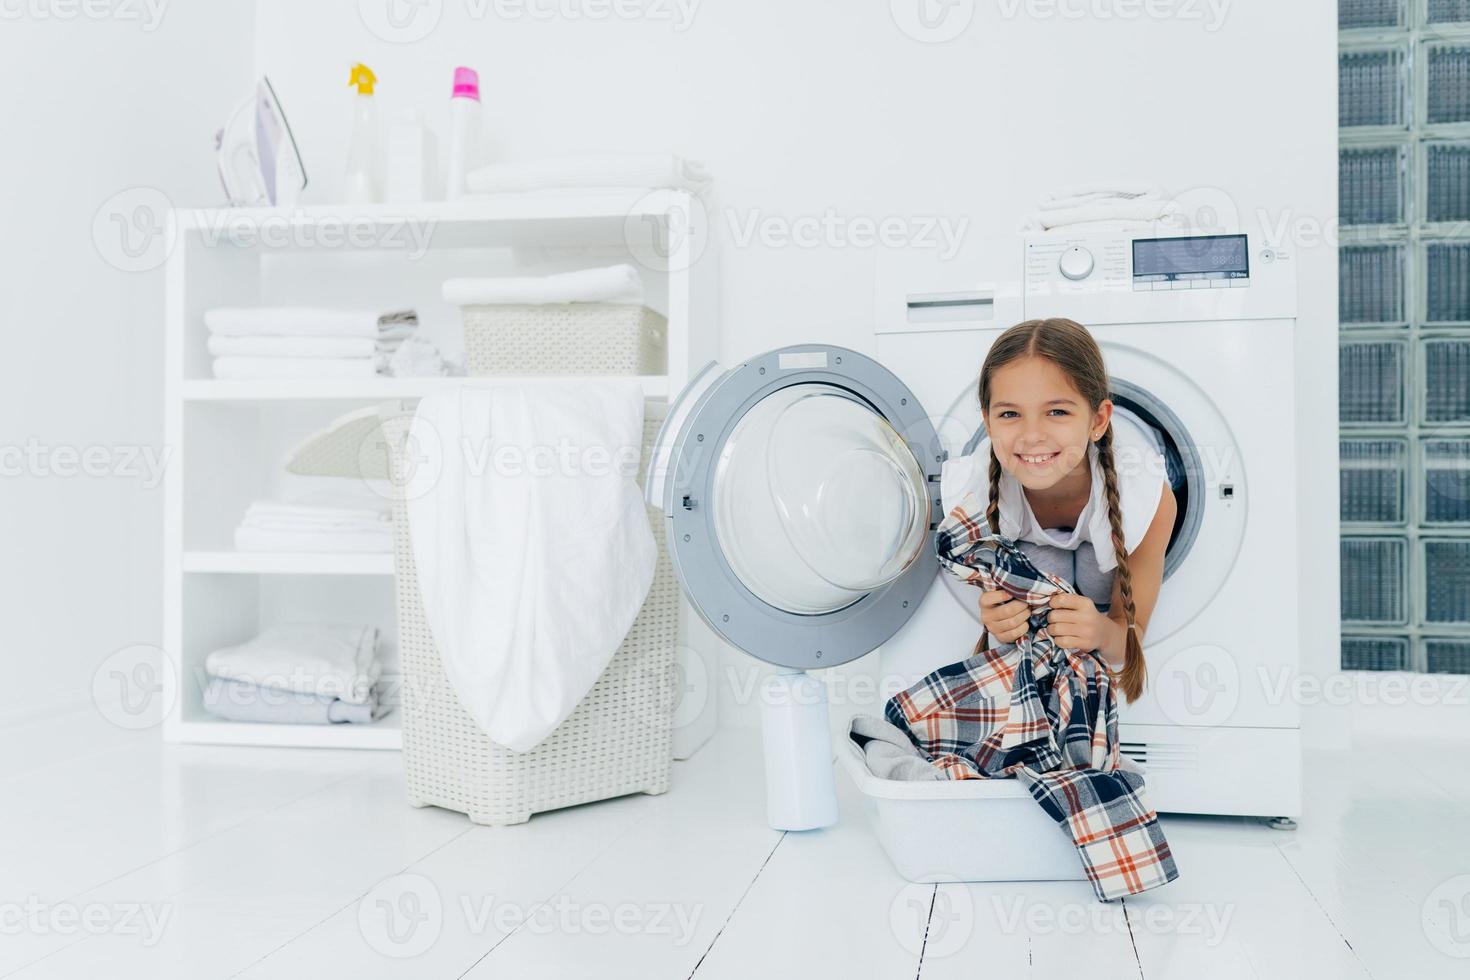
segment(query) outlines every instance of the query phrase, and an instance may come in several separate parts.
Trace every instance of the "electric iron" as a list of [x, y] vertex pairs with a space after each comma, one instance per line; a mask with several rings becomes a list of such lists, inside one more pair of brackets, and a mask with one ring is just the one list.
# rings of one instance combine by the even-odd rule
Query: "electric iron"
[[293, 206], [307, 182], [304, 164], [280, 103], [267, 77], [262, 77], [252, 98], [241, 104], [230, 116], [224, 128], [216, 133], [217, 165], [224, 190], [231, 206]]

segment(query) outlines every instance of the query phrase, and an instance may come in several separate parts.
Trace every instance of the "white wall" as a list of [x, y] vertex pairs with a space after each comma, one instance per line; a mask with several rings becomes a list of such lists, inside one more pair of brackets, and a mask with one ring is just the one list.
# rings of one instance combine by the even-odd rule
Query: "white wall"
[[[860, 5], [833, 0], [708, 0], [683, 7], [651, 1], [616, 7], [648, 16], [591, 18], [593, 8], [567, 0], [318, 3], [260, 0], [256, 59], [284, 96], [313, 175], [312, 200], [333, 201], [339, 184], [348, 114], [347, 65], [362, 59], [379, 75], [382, 111], [417, 103], [442, 132], [450, 71], [461, 62], [479, 69], [497, 157], [514, 160], [584, 148], [675, 150], [708, 162], [720, 187], [712, 221], [720, 242], [722, 351], [727, 360], [797, 340], [867, 346], [872, 330], [873, 251], [849, 240], [817, 247], [743, 236], [751, 222], [768, 222], [778, 234], [802, 219], [937, 216], [969, 220], [970, 243], [994, 265], [981, 278], [1016, 276], [1016, 225], [1041, 190], [1107, 176], [1148, 179], [1253, 219], [1293, 229], [1302, 275], [1298, 335], [1302, 582], [1297, 595], [1272, 595], [1301, 607], [1302, 670], [1329, 675], [1338, 665], [1338, 582], [1336, 572], [1336, 260], [1333, 248], [1310, 236], [1336, 213], [1336, 26], [1333, 5], [1240, 0], [1147, 4], [1162, 16], [1139, 16], [1143, 5], [1100, 0], [1063, 4], [1070, 17], [1048, 2], [928, 3], [928, 12], [955, 16], [937, 28], [964, 28], [944, 44], [916, 40], [918, 0]], [[1317, 712], [1307, 738], [1327, 743], [1345, 733], [1345, 721]], [[736, 703], [726, 676], [722, 723], [752, 723], [755, 705]], [[752, 661], [728, 650], [725, 666], [743, 672]], [[385, 29], [388, 12], [418, 14]]]
[[[1336, 213], [1336, 31], [1333, 5], [1245, 0], [1148, 4], [1166, 16], [1139, 16], [1144, 5], [1104, 0], [1064, 3], [1072, 18], [1050, 3], [893, 0], [892, 4], [710, 0], [681, 7], [652, 0], [590, 6], [571, 0], [445, 0], [312, 3], [260, 0], [255, 59], [284, 97], [313, 176], [312, 200], [332, 201], [339, 186], [348, 119], [347, 67], [362, 59], [378, 73], [382, 112], [418, 104], [443, 134], [450, 73], [456, 63], [478, 67], [497, 158], [520, 159], [580, 149], [673, 150], [707, 161], [718, 180], [718, 204], [711, 219], [720, 242], [722, 350], [727, 360], [797, 340], [865, 345], [872, 328], [873, 251], [849, 242], [821, 248], [742, 238], [752, 219], [782, 227], [832, 211], [840, 221], [922, 215], [969, 219], [971, 235], [1007, 237], [1042, 190], [1099, 177], [1143, 178], [1220, 203], [1246, 220], [1284, 221], [1307, 236]], [[1336, 251], [1298, 235], [1301, 313], [1295, 353], [1303, 383], [1296, 406], [1301, 448], [1301, 547], [1305, 566], [1299, 594], [1265, 598], [1301, 604], [1303, 670], [1326, 675], [1337, 667]], [[945, 43], [926, 43], [905, 32], [921, 2], [963, 31]], [[729, 688], [722, 692], [722, 722], [752, 723], [754, 705], [733, 703]], [[1325, 742], [1343, 733], [1343, 722], [1322, 717], [1310, 737]], [[983, 276], [1001, 278], [1015, 254], [1013, 244]], [[743, 669], [747, 658], [730, 653], [725, 666]], [[591, 16], [613, 9], [645, 16]]]
[[[157, 202], [218, 203], [212, 135], [231, 106], [247, 95], [253, 12], [248, 3], [152, 0], [148, 3], [28, 3], [0, 7], [0, 88], [7, 150], [0, 157], [0, 317], [5, 339], [0, 369], [0, 649], [7, 679], [0, 687], [0, 721], [87, 708], [94, 670], [113, 650], [160, 639], [161, 489], [144, 459], [162, 460], [162, 271], [123, 271], [151, 264], [162, 242], [149, 234]], [[132, 220], [136, 259], [123, 250], [119, 220]]]

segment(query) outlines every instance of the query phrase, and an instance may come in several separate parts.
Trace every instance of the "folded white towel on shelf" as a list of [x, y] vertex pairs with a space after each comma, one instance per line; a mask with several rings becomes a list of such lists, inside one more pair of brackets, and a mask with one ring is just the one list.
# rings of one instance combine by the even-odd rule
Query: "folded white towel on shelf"
[[457, 278], [445, 281], [442, 288], [444, 300], [460, 306], [485, 305], [550, 304], [580, 302], [597, 302], [638, 305], [642, 303], [644, 295], [641, 275], [631, 264], [608, 266], [540, 276], [510, 277]]
[[[411, 542], [425, 617], [456, 695], [473, 719], [493, 740], [520, 752], [531, 750], [567, 718], [601, 675], [635, 620], [652, 583], [657, 553], [636, 476], [642, 448], [644, 394], [638, 381], [601, 380], [475, 385], [429, 393], [420, 401], [408, 433], [422, 456], [404, 487]], [[575, 448], [571, 457], [547, 447]]]
[[385, 314], [380, 311], [288, 306], [264, 306], [260, 307], [224, 307], [207, 310], [204, 314], [205, 325], [215, 336], [274, 336], [363, 337], [377, 339], [392, 336], [407, 336], [417, 327], [416, 316], [410, 311], [398, 311]]
[[388, 553], [394, 549], [391, 528], [381, 532], [364, 530], [334, 531], [292, 529], [281, 530], [249, 526], [237, 526], [232, 534], [235, 550], [246, 552], [298, 552], [321, 553]]
[[1024, 221], [1022, 230], [1042, 230], [1103, 222], [1120, 222], [1130, 225], [1178, 222], [1182, 213], [1176, 204], [1163, 198], [1147, 197], [1134, 199], [1103, 199], [1075, 206], [1038, 210]]
[[379, 702], [377, 686], [371, 689], [368, 703], [357, 704], [338, 698], [260, 686], [241, 681], [215, 677], [210, 679], [203, 692], [203, 706], [208, 713], [227, 720], [257, 723], [318, 724], [352, 723], [367, 724], [381, 717], [388, 712]]
[[234, 532], [235, 548], [240, 551], [343, 552], [391, 552], [393, 544], [391, 515], [388, 500], [363, 494], [318, 493], [293, 500], [269, 500], [252, 503]]
[[678, 188], [700, 192], [710, 184], [711, 176], [703, 164], [675, 154], [596, 152], [573, 154], [515, 163], [500, 163], [483, 166], [469, 172], [465, 179], [470, 192], [487, 194], [569, 188]]
[[215, 356], [237, 356], [291, 358], [356, 358], [371, 357], [383, 351], [384, 342], [370, 337], [254, 336], [226, 336], [210, 335], [206, 344], [208, 353]]
[[1117, 199], [1121, 200], [1162, 197], [1162, 189], [1146, 182], [1123, 181], [1097, 181], [1041, 193], [1038, 199], [1038, 207], [1042, 209], [1052, 209], [1078, 206], [1106, 199]]
[[364, 494], [332, 493], [320, 492], [286, 500], [261, 500], [248, 505], [245, 514], [246, 520], [261, 519], [296, 521], [307, 523], [361, 522], [385, 523], [391, 521], [391, 504], [386, 500]]
[[376, 650], [379, 630], [373, 626], [310, 623], [290, 623], [270, 627], [245, 643], [213, 651], [206, 657], [205, 668], [209, 676], [277, 689], [340, 699], [353, 704], [369, 704], [373, 699], [372, 690], [383, 672]]
[[346, 358], [326, 357], [293, 357], [221, 356], [214, 359], [212, 365], [214, 376], [219, 379], [350, 378], [363, 378], [374, 377], [378, 371], [375, 356]]

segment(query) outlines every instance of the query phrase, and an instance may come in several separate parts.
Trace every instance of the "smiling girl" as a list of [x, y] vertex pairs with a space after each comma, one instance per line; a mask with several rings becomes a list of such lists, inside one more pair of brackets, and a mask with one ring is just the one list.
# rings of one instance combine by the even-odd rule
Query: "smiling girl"
[[[992, 531], [1014, 539], [1074, 552], [1076, 594], [1053, 596], [1047, 625], [1054, 640], [1064, 647], [1099, 651], [1129, 702], [1140, 697], [1147, 677], [1142, 642], [1161, 587], [1166, 549], [1175, 523], [1177, 506], [1158, 447], [1136, 421], [1115, 412], [1102, 352], [1089, 332], [1073, 320], [1053, 318], [1023, 322], [1003, 332], [986, 355], [978, 384], [979, 400], [989, 440], [987, 520]], [[1000, 642], [1014, 642], [1028, 633], [1028, 606], [999, 589], [980, 595], [982, 624]]]

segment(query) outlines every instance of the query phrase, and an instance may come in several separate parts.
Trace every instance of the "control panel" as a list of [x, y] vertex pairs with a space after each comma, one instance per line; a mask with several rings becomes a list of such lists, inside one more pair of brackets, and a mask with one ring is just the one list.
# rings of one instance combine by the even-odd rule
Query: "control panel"
[[1088, 323], [1277, 317], [1296, 316], [1296, 286], [1292, 257], [1287, 249], [1268, 247], [1257, 234], [1163, 235], [1153, 231], [1133, 235], [1119, 231], [1075, 233], [1060, 229], [1026, 237], [1023, 291], [1026, 317], [1063, 316]]

